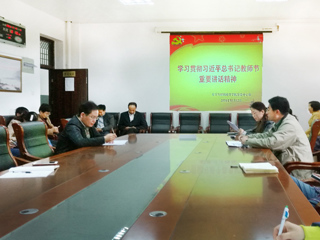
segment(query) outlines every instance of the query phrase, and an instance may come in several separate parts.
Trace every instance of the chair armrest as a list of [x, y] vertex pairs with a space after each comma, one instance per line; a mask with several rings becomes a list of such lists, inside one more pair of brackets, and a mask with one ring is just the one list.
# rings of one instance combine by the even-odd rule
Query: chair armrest
[[29, 163], [32, 162], [23, 158], [18, 157], [14, 157], [18, 165], [18, 166], [26, 164], [27, 163]]
[[30, 161], [34, 161], [42, 159], [42, 158], [37, 157], [29, 154], [30, 153], [25, 153], [23, 156], [23, 158]]
[[284, 164], [284, 167], [289, 174], [294, 170], [300, 169], [309, 170], [320, 170], [320, 162], [315, 162], [311, 163], [307, 162], [288, 162]]
[[303, 180], [303, 182], [311, 186], [313, 186], [320, 187], [320, 182], [319, 181], [312, 178], [310, 179]]

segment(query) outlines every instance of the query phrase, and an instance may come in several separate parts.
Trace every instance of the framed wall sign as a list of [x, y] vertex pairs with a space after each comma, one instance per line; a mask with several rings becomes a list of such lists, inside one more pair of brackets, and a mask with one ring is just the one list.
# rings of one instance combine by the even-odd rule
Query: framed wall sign
[[22, 92], [22, 60], [20, 59], [7, 56], [0, 55], [0, 91], [13, 92]]

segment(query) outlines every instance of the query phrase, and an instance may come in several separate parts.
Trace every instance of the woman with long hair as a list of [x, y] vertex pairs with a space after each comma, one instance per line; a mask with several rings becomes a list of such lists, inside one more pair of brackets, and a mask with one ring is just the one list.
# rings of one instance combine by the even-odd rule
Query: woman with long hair
[[256, 127], [252, 129], [247, 130], [239, 129], [239, 135], [243, 135], [245, 131], [247, 136], [249, 134], [250, 134], [267, 132], [270, 128], [271, 129], [274, 123], [274, 122], [268, 120], [266, 113], [266, 106], [261, 102], [253, 102], [250, 107], [251, 113], [254, 119], [257, 123]]

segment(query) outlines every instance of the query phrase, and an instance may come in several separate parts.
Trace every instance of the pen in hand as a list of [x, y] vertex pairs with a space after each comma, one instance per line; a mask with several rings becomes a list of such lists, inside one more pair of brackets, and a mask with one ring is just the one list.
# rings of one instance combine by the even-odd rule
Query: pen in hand
[[289, 211], [288, 206], [285, 206], [281, 221], [279, 229], [278, 236], [282, 234], [283, 228], [286, 220], [289, 216]]

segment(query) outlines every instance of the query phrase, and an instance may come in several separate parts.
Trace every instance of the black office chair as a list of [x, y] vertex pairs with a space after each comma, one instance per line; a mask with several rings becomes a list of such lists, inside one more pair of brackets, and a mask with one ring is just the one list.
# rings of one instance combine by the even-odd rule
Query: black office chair
[[253, 117], [251, 113], [238, 113], [237, 116], [237, 124], [239, 128], [246, 130], [252, 129], [257, 126], [255, 125], [257, 124]]
[[150, 113], [150, 125], [148, 129], [148, 132], [151, 133], [171, 133], [173, 132], [172, 119], [173, 114], [171, 113]]
[[108, 112], [106, 113], [114, 116], [116, 126], [117, 126], [119, 122], [120, 112]]
[[42, 122], [39, 121], [35, 122], [27, 122], [18, 124], [13, 122], [13, 128], [16, 136], [21, 157], [31, 161], [33, 161], [48, 157], [53, 155], [53, 151], [49, 144], [47, 134], [47, 126]]
[[116, 133], [117, 136], [121, 136], [120, 135], [118, 128], [118, 125], [120, 116], [120, 112], [108, 112], [105, 114], [113, 115], [115, 122], [115, 127], [113, 128], [113, 132], [111, 128], [110, 133], [114, 133], [112, 132]]
[[209, 116], [209, 126], [207, 127], [205, 132], [208, 133], [226, 133], [230, 131], [230, 127], [228, 123], [227, 122], [228, 120], [231, 121], [231, 114], [229, 113], [210, 113]]
[[[147, 132], [149, 128], [148, 126], [148, 124], [146, 129], [142, 129], [138, 132], [142, 133], [146, 133]], [[145, 121], [146, 119], [146, 124], [147, 122], [147, 116], [146, 118], [147, 114], [146, 112], [140, 112], [144, 117]]]
[[14, 157], [11, 152], [9, 145], [9, 133], [8, 129], [4, 126], [0, 126], [0, 171], [3, 171], [9, 169], [9, 168], [17, 166], [17, 163]]
[[[122, 131], [118, 128], [117, 135], [120, 136], [127, 134], [124, 132], [126, 131]], [[141, 129], [140, 128], [139, 133], [146, 133], [148, 130], [148, 126], [147, 124], [146, 129]], [[138, 112], [143, 115], [143, 116], [146, 121], [146, 112]], [[118, 127], [119, 127], [119, 121], [117, 126]], [[120, 115], [119, 119], [121, 117], [121, 113]], [[120, 119], [119, 120], [120, 122]]]
[[200, 133], [202, 132], [201, 119], [201, 113], [179, 113], [179, 125], [176, 129], [176, 132], [179, 133]]

